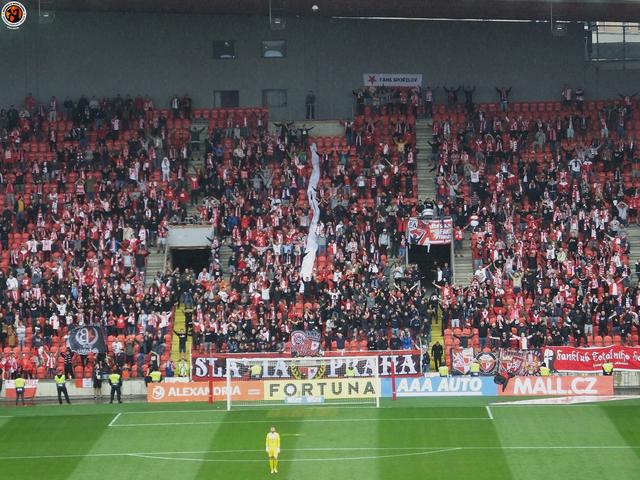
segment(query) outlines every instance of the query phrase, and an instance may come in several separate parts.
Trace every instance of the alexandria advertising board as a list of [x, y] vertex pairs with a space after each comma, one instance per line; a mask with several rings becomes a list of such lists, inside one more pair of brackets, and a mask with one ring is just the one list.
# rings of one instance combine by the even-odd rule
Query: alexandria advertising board
[[[400, 377], [420, 374], [421, 362], [421, 355], [419, 350], [410, 351], [402, 351], [372, 352], [371, 356], [364, 353], [358, 353], [359, 357], [341, 356], [329, 351], [322, 357], [316, 357], [316, 364], [313, 368], [309, 367], [298, 367], [294, 358], [289, 362], [285, 362], [280, 354], [266, 354], [226, 355], [222, 354], [210, 355], [195, 355], [192, 360], [192, 378], [197, 381], [212, 378], [222, 378], [226, 376], [226, 360], [230, 359], [231, 378], [241, 378], [246, 377], [248, 370], [244, 363], [248, 358], [253, 362], [259, 359], [264, 360], [262, 366], [262, 379], [289, 379], [336, 378], [344, 376], [344, 372], [347, 366], [353, 365], [357, 376], [372, 377], [376, 367], [380, 376], [390, 376], [392, 372], [392, 365], [395, 361], [395, 374]], [[378, 359], [376, 366], [376, 355]]]
[[[149, 384], [147, 388], [147, 400], [151, 403], [180, 402], [206, 402], [209, 398], [209, 382], [173, 382], [165, 383]], [[238, 401], [258, 401], [263, 399], [263, 384], [259, 381], [238, 381], [231, 384], [231, 391], [232, 399]], [[213, 385], [213, 400], [216, 401], [226, 399], [228, 390], [226, 385], [218, 383]]]

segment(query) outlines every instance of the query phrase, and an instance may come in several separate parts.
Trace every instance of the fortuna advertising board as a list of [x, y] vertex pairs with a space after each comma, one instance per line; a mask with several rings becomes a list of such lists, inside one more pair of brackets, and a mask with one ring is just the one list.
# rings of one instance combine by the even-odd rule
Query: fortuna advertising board
[[280, 381], [268, 381], [264, 382], [264, 400], [283, 400], [287, 401], [288, 398], [297, 398], [302, 397], [332, 399], [351, 399], [372, 398], [376, 397], [380, 388], [379, 379], [375, 378], [359, 379], [351, 378], [347, 379], [300, 380]]

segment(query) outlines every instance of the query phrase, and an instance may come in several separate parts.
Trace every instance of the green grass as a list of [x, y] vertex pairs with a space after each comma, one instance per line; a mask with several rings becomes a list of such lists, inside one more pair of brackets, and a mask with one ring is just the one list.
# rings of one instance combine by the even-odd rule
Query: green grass
[[171, 479], [219, 479], [238, 480], [271, 478], [264, 450], [264, 438], [269, 426], [275, 424], [282, 436], [282, 452], [278, 478], [325, 480], [361, 479], [365, 480], [434, 478], [463, 479], [609, 479], [622, 480], [636, 478], [640, 469], [640, 400], [575, 406], [490, 406], [491, 420], [486, 405], [503, 398], [444, 398], [383, 401], [382, 408], [296, 407], [227, 411], [204, 404], [148, 404], [45, 406], [0, 409], [0, 474], [0, 478], [27, 480], [130, 478]]

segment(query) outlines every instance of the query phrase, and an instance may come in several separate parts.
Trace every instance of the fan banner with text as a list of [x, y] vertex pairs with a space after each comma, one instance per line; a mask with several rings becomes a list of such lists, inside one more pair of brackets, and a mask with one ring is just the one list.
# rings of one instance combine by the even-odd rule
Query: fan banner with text
[[423, 79], [423, 74], [386, 73], [363, 73], [363, 80], [364, 86], [372, 86], [411, 87], [418, 87], [422, 85]]
[[453, 223], [451, 218], [440, 220], [424, 220], [414, 217], [410, 217], [408, 223], [409, 243], [413, 245], [425, 246], [430, 245], [439, 245], [450, 244], [452, 240], [452, 231]]
[[572, 347], [566, 346], [546, 347], [543, 351], [544, 358], [550, 368], [555, 371], [578, 372], [600, 372], [604, 363], [608, 362], [612, 362], [615, 370], [628, 370], [635, 371], [640, 370], [640, 347], [629, 347], [616, 345], [605, 347]]
[[[323, 356], [324, 361], [322, 367], [315, 372], [311, 372], [301, 364], [301, 368], [296, 368], [294, 363], [289, 365], [282, 361], [270, 363], [270, 359], [281, 358], [281, 354], [275, 353], [219, 354], [193, 355], [192, 360], [192, 379], [198, 381], [213, 378], [221, 378], [226, 376], [226, 360], [230, 359], [231, 378], [244, 378], [247, 373], [247, 367], [242, 363], [248, 360], [253, 361], [263, 359], [262, 379], [311, 378], [337, 378], [346, 366], [353, 365], [357, 376], [369, 376], [377, 367], [379, 376], [392, 376], [392, 365], [395, 365], [395, 375], [400, 377], [405, 376], [413, 376], [421, 374], [421, 352], [417, 350], [403, 350], [401, 351], [383, 351], [357, 352], [358, 358], [336, 352], [325, 352]], [[305, 360], [300, 356], [301, 362]]]

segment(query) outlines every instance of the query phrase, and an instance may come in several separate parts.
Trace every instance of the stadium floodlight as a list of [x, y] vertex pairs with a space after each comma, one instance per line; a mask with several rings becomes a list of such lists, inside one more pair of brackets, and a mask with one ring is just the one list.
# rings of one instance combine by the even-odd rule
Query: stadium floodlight
[[381, 392], [381, 385], [379, 375], [379, 358], [375, 356], [348, 357], [248, 358], [226, 358], [226, 390], [227, 410], [237, 407], [310, 406], [334, 405], [379, 407]]

